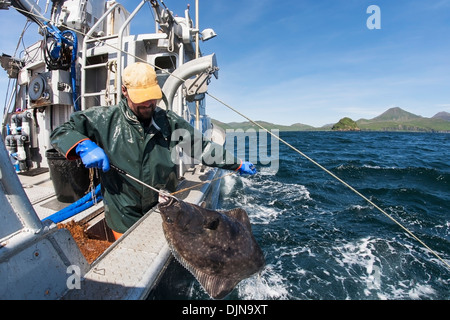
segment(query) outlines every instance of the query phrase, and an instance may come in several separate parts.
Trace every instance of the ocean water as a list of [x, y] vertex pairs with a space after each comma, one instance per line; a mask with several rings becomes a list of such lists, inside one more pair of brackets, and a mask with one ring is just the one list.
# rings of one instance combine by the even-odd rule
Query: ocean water
[[[226, 176], [221, 183], [220, 208], [224, 210], [242, 206], [248, 213], [255, 236], [266, 256], [266, 267], [258, 274], [242, 281], [226, 299], [249, 300], [368, 300], [393, 299], [448, 300], [450, 296], [450, 269], [406, 232], [367, 202], [334, 178], [280, 142], [279, 147], [279, 167], [257, 164], [258, 174], [253, 176]], [[406, 227], [450, 264], [450, 135], [435, 133], [341, 132], [281, 132], [281, 137], [345, 181]], [[169, 267], [164, 289], [159, 289], [151, 299], [210, 299], [192, 276], [175, 261]]]

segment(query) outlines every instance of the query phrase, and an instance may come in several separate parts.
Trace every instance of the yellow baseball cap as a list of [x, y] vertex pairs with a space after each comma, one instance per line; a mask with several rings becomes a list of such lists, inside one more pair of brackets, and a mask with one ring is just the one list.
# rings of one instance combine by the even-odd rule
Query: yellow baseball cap
[[122, 83], [127, 89], [128, 94], [133, 103], [141, 103], [149, 100], [160, 99], [162, 98], [162, 92], [158, 84], [155, 69], [148, 64], [141, 62], [137, 62], [128, 66], [123, 70]]

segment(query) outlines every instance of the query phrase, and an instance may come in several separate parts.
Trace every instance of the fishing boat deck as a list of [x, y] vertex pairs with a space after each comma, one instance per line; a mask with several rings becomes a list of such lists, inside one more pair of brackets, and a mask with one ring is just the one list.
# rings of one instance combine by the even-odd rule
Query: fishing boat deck
[[[218, 67], [215, 54], [200, 56], [199, 37], [194, 40], [190, 35], [200, 33], [203, 42], [216, 36], [211, 28], [200, 31], [193, 24], [187, 8], [183, 16], [174, 16], [161, 1], [142, 1], [130, 13], [122, 4], [97, 1], [92, 6], [81, 7], [74, 3], [57, 2], [46, 18], [47, 10], [42, 15], [38, 6], [32, 8], [18, 0], [18, 4], [7, 3], [2, 9], [14, 8], [42, 27], [44, 38], [24, 48], [29, 54], [20, 59], [6, 55], [2, 55], [2, 66], [11, 78], [19, 79], [7, 100], [3, 122], [0, 164], [1, 173], [0, 188], [5, 190], [0, 198], [0, 204], [6, 208], [0, 212], [1, 225], [0, 234], [0, 280], [0, 298], [53, 299], [143, 299], [163, 270], [170, 254], [162, 230], [160, 213], [155, 209], [150, 211], [118, 240], [114, 238], [104, 219], [104, 202], [100, 201], [79, 213], [56, 224], [49, 219], [41, 221], [71, 205], [60, 201], [58, 191], [66, 191], [52, 182], [45, 158], [53, 160], [49, 140], [52, 131], [67, 121], [74, 110], [86, 110], [94, 106], [115, 104], [120, 97], [120, 82], [123, 69], [134, 62], [146, 62], [158, 70], [158, 82], [165, 97], [161, 102], [161, 107], [170, 110], [189, 121], [195, 119], [202, 133], [213, 126], [203, 103], [210, 79], [213, 75], [217, 78]], [[218, 180], [175, 195], [196, 205], [204, 201], [206, 206], [213, 208], [218, 199]], [[179, 190], [221, 175], [222, 170], [195, 165], [187, 170], [180, 181]], [[92, 235], [111, 244], [88, 259], [74, 234], [82, 226], [81, 234]], [[147, 2], [151, 13], [145, 17], [153, 16], [155, 25], [136, 35], [130, 34], [132, 20]], [[81, 288], [66, 291], [70, 274], [66, 274], [66, 269], [77, 264], [81, 270]], [[52, 48], [70, 61], [70, 69], [54, 55], [47, 56], [48, 50], [57, 41], [57, 46]], [[181, 85], [195, 76], [202, 80], [202, 85], [192, 84], [188, 93]], [[195, 112], [190, 104], [191, 98], [198, 102]], [[69, 214], [81, 210], [83, 206], [62, 213]], [[68, 25], [70, 30], [60, 31], [59, 27]], [[39, 168], [27, 171], [30, 163]], [[177, 163], [181, 166], [189, 166], [187, 162]], [[81, 185], [70, 181], [75, 188]], [[85, 14], [94, 18], [85, 20]], [[71, 230], [74, 221], [77, 229]], [[36, 86], [32, 93], [28, 88]], [[16, 174], [18, 169], [26, 171]]]
[[[150, 291], [156, 284], [166, 265], [169, 260], [171, 254], [162, 230], [162, 220], [157, 207], [150, 211], [132, 227], [118, 240], [112, 243], [108, 249], [90, 265], [89, 270], [82, 277], [79, 289], [69, 289], [61, 299], [145, 299]], [[23, 186], [38, 216], [42, 219], [61, 209], [57, 204], [48, 173], [34, 176], [19, 175]], [[206, 183], [180, 193], [176, 196], [191, 203], [198, 204], [210, 198], [218, 199], [211, 194], [219, 192], [219, 181], [212, 183]], [[186, 172], [178, 188], [183, 189], [213, 179], [216, 175], [220, 174], [220, 170], [195, 166]], [[77, 221], [84, 219], [90, 215], [99, 216], [99, 211], [103, 211], [103, 205], [101, 201], [85, 212], [78, 214], [73, 218]], [[210, 206], [216, 204], [206, 203]]]

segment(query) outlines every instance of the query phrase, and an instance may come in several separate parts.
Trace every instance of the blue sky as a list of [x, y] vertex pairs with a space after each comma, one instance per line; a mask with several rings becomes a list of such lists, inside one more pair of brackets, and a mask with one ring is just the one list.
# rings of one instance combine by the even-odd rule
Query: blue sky
[[[285, 125], [300, 123], [318, 126], [336, 122], [341, 118], [347, 116], [355, 120], [362, 118], [370, 119], [393, 107], [399, 107], [421, 116], [430, 117], [441, 111], [450, 112], [450, 0], [287, 0], [283, 1], [261, 0], [200, 0], [200, 30], [211, 26], [219, 36], [201, 45], [204, 54], [216, 53], [220, 69], [218, 80], [213, 79], [208, 91], [254, 120], [263, 120]], [[4, 30], [0, 44], [0, 52], [12, 55], [26, 19], [11, 8], [7, 11], [0, 11], [0, 28]], [[208, 99], [208, 112], [210, 116], [225, 122], [246, 120], [212, 99]], [[368, 30], [366, 22], [371, 15], [366, 12], [369, 5], [378, 5], [381, 15], [381, 29]], [[178, 15], [183, 15], [187, 4], [191, 2], [191, 15], [194, 20], [194, 0], [164, 0], [165, 4]], [[131, 32], [151, 32], [154, 28], [145, 15], [139, 14], [137, 24]], [[0, 69], [0, 100], [3, 104], [7, 81], [6, 73]], [[127, 0], [120, 2], [131, 12], [139, 0]], [[32, 36], [37, 27], [32, 24], [27, 33]], [[145, 7], [143, 13], [149, 13]]]

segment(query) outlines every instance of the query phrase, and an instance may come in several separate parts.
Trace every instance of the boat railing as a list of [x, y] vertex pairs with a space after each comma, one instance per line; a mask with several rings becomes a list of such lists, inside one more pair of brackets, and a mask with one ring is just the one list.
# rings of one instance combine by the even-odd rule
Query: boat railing
[[[98, 96], [102, 95], [102, 92], [86, 92], [86, 69], [102, 68], [113, 62], [116, 62], [116, 68], [114, 82], [114, 87], [115, 89], [113, 93], [117, 95], [118, 79], [121, 79], [122, 70], [124, 66], [124, 36], [125, 32], [129, 27], [130, 23], [148, 0], [142, 0], [122, 24], [118, 32], [111, 35], [100, 37], [92, 37], [95, 31], [117, 8], [126, 11], [122, 5], [118, 3], [113, 4], [102, 16], [92, 28], [87, 32], [83, 41], [82, 54], [81, 77], [81, 87], [82, 109], [86, 109], [86, 98], [94, 96]], [[117, 52], [116, 59], [111, 59], [106, 62], [88, 65], [87, 63], [89, 44], [101, 41], [111, 40], [112, 39], [117, 39], [117, 43], [113, 46], [110, 46], [112, 50]]]
[[88, 271], [89, 266], [73, 239], [68, 230], [58, 228], [54, 225], [49, 225], [41, 222], [25, 192], [12, 164], [2, 139], [0, 139], [0, 205], [2, 209], [0, 213], [0, 268], [0, 299], [59, 299], [67, 290], [67, 271], [75, 267], [80, 278]]
[[118, 33], [118, 41], [117, 45], [118, 45], [117, 66], [117, 79], [121, 79], [122, 69], [122, 58], [124, 50], [123, 49], [123, 35], [125, 30], [136, 15], [140, 10], [147, 0], [142, 0], [128, 18], [123, 24], [120, 29]]
[[94, 33], [98, 28], [110, 15], [113, 12], [118, 8], [125, 11], [125, 8], [119, 3], [114, 3], [90, 29], [85, 35], [83, 40], [82, 51], [81, 74], [81, 108], [84, 109], [86, 108], [86, 98], [90, 96], [97, 95], [101, 95], [101, 92], [93, 93], [86, 93], [86, 70], [89, 69], [100, 68], [105, 67], [105, 63], [95, 64], [87, 66], [87, 56], [88, 44], [99, 41], [103, 41], [111, 39], [118, 38], [118, 34], [114, 34], [101, 37], [93, 37]]

